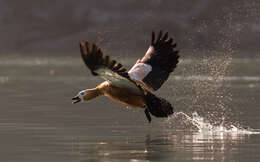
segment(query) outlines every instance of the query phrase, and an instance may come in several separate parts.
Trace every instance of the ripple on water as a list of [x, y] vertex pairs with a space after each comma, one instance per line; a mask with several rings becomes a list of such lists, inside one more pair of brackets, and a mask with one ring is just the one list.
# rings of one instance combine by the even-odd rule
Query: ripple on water
[[7, 76], [0, 76], [0, 84], [4, 84], [8, 82], [9, 82], [9, 77]]

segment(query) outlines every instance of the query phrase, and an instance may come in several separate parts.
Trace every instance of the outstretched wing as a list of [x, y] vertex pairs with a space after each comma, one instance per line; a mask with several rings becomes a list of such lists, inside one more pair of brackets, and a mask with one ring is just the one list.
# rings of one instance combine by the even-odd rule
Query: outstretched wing
[[123, 86], [128, 87], [137, 88], [136, 84], [129, 80], [128, 71], [124, 68], [123, 68], [122, 64], [118, 63], [114, 60], [110, 60], [109, 56], [104, 56], [104, 55], [101, 49], [99, 48], [94, 44], [93, 43], [92, 47], [88, 41], [84, 42], [80, 42], [80, 49], [82, 58], [86, 65], [94, 76], [99, 76], [108, 81], [114, 85], [119, 86]]
[[148, 50], [142, 59], [137, 60], [136, 64], [130, 69], [128, 73], [129, 77], [144, 88], [148, 90], [158, 90], [162, 85], [168, 78], [170, 73], [175, 69], [178, 62], [179, 57], [178, 53], [179, 51], [175, 49], [177, 45], [175, 42], [173, 45], [173, 40], [172, 38], [168, 39], [168, 31], [163, 37], [163, 35], [162, 31], [160, 31], [158, 36], [156, 40], [155, 39], [155, 35], [153, 31], [152, 34], [152, 39], [151, 44]]

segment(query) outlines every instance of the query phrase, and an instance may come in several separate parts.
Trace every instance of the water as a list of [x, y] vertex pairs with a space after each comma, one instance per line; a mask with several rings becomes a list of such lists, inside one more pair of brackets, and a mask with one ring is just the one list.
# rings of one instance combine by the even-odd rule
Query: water
[[[216, 58], [210, 57], [199, 60], [189, 59], [181, 60], [178, 68], [163, 87], [156, 94], [165, 98], [175, 105], [176, 114], [167, 119], [152, 118], [152, 124], [148, 123], [142, 110], [135, 110], [127, 108], [104, 97], [99, 98], [87, 103], [71, 105], [71, 97], [84, 88], [92, 88], [103, 80], [91, 76], [79, 58], [65, 57], [22, 57], [12, 56], [0, 58], [0, 94], [1, 98], [0, 115], [0, 160], [6, 162], [53, 161], [57, 162], [94, 161], [130, 161], [134, 162], [145, 161], [161, 161], [165, 162], [180, 161], [259, 161], [260, 155], [260, 103], [258, 99], [260, 95], [260, 59], [237, 59], [224, 57]], [[122, 63], [128, 65], [135, 63], [134, 59]]]

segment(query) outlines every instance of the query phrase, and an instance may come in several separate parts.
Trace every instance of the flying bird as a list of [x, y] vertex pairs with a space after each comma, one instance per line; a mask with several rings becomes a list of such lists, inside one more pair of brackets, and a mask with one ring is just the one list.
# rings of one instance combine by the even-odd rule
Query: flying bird
[[151, 122], [151, 114], [156, 117], [167, 117], [173, 113], [173, 106], [166, 100], [160, 97], [155, 96], [152, 92], [159, 89], [168, 78], [170, 74], [177, 67], [179, 56], [179, 52], [176, 48], [177, 44], [173, 43], [173, 39], [168, 37], [168, 32], [164, 34], [161, 30], [156, 39], [154, 31], [152, 35], [151, 43], [146, 53], [143, 58], [139, 59], [129, 71], [123, 67], [123, 65], [112, 59], [108, 56], [103, 54], [102, 50], [95, 44], [90, 44], [88, 41], [84, 42], [80, 42], [80, 50], [82, 58], [84, 62], [94, 76], [98, 76], [106, 80], [93, 89], [81, 90], [76, 96], [72, 98], [73, 102], [71, 103], [76, 103], [93, 99], [100, 96], [106, 96], [115, 101], [131, 108], [139, 108], [144, 109], [148, 122]]

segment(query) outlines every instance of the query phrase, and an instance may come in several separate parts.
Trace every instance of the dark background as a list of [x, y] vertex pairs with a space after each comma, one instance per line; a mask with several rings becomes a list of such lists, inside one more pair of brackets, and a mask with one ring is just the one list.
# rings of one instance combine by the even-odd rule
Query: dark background
[[242, 56], [259, 56], [260, 26], [260, 4], [258, 0], [171, 0], [164, 1], [162, 0], [108, 0], [104, 1], [92, 0], [0, 0], [0, 55], [12, 54], [41, 56], [42, 55], [71, 55], [78, 52], [78, 42], [87, 39], [98, 44], [106, 53], [111, 54], [139, 55], [146, 50], [150, 41], [150, 35], [152, 30], [158, 31], [161, 29], [169, 32], [179, 44], [179, 49], [183, 51], [187, 55], [195, 51], [235, 51], [233, 55]]

